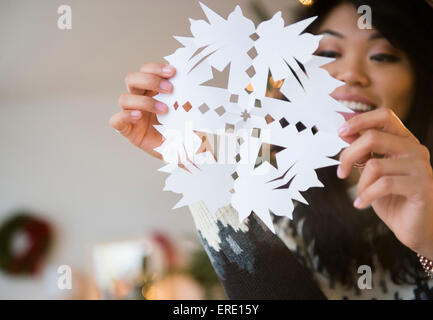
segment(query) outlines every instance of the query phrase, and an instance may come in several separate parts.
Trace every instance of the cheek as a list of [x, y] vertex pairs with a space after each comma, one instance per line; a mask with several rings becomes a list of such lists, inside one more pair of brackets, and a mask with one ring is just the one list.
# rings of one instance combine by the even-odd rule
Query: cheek
[[336, 78], [336, 71], [335, 73], [336, 67], [336, 63], [338, 62], [333, 62], [326, 64], [320, 67], [323, 69], [327, 71], [332, 77]]
[[378, 107], [384, 107], [392, 109], [399, 118], [403, 120], [409, 112], [413, 98], [414, 86], [414, 78], [411, 71], [396, 67], [395, 69], [390, 67], [389, 70], [376, 70], [372, 83], [377, 94], [380, 100], [381, 105]]

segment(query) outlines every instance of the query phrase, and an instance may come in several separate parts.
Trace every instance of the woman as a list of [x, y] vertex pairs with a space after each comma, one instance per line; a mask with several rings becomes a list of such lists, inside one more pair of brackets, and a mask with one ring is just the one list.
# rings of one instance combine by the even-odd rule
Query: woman
[[[230, 298], [320, 298], [433, 299], [433, 284], [418, 261], [417, 253], [433, 260], [433, 181], [429, 150], [433, 145], [433, 72], [430, 60], [433, 56], [431, 25], [433, 10], [424, 0], [376, 0], [316, 0], [313, 6], [302, 13], [302, 18], [314, 15], [320, 16], [307, 31], [324, 35], [316, 54], [336, 59], [323, 67], [334, 77], [345, 83], [330, 95], [356, 111], [355, 117], [345, 115], [347, 121], [340, 131], [340, 137], [351, 144], [341, 152], [339, 166], [318, 170], [319, 179], [326, 185], [325, 189], [311, 189], [304, 194], [311, 206], [298, 205], [294, 213], [294, 221], [279, 217], [273, 217], [278, 237], [269, 232], [253, 214], [240, 225], [237, 221], [236, 212], [230, 207], [220, 209], [216, 216], [211, 215], [201, 203], [190, 206], [200, 236], [214, 266]], [[158, 92], [170, 93], [173, 88], [168, 79], [176, 73], [171, 66], [151, 63], [143, 66], [139, 72], [132, 72], [125, 78], [129, 93], [121, 95], [119, 102], [124, 110], [112, 116], [110, 124], [135, 145], [155, 156], [160, 157], [153, 149], [161, 144], [162, 138], [152, 125], [157, 123], [156, 114], [167, 112], [167, 106], [151, 98]], [[365, 4], [371, 8], [373, 29], [361, 29], [358, 25], [359, 15], [356, 8]]]

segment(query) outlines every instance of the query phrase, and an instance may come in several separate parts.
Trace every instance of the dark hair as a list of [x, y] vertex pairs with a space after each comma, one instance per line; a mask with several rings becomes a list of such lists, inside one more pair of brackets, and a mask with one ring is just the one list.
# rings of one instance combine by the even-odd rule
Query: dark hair
[[[383, 269], [390, 272], [392, 280], [397, 284], [408, 283], [422, 286], [428, 278], [418, 262], [416, 253], [402, 244], [393, 233], [377, 216], [371, 208], [360, 212], [356, 210], [348, 196], [344, 182], [336, 177], [335, 166], [317, 170], [320, 180], [325, 184], [325, 188], [313, 188], [303, 193], [310, 205], [298, 205], [294, 213], [294, 223], [303, 219], [302, 230], [303, 237], [307, 245], [311, 245], [313, 253], [318, 256], [318, 271], [326, 273], [332, 279], [348, 286], [354, 285], [357, 267], [361, 265], [369, 265], [373, 267], [373, 257], [376, 256]], [[433, 105], [433, 65], [430, 60], [433, 56], [433, 38], [431, 30], [431, 22], [433, 18], [433, 9], [422, 0], [316, 0], [313, 5], [303, 9], [299, 16], [303, 18], [319, 16], [306, 31], [314, 33], [332, 9], [342, 3], [350, 3], [356, 8], [362, 5], [371, 6], [373, 26], [396, 47], [405, 52], [415, 73], [415, 92], [410, 111], [403, 124], [431, 151], [433, 147], [433, 127], [432, 123]]]

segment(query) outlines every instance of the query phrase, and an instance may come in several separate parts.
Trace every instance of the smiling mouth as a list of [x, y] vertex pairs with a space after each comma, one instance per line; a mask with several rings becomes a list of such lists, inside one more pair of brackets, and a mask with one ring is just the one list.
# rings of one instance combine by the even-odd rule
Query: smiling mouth
[[348, 108], [355, 112], [353, 113], [348, 113], [340, 112], [340, 114], [344, 117], [345, 121], [347, 121], [356, 116], [362, 113], [366, 112], [371, 111], [377, 108], [375, 105], [372, 105], [361, 102], [356, 101], [342, 100], [338, 100], [341, 104], [345, 105]]
[[341, 103], [350, 109], [355, 112], [360, 112], [360, 113], [374, 110], [375, 108], [376, 110], [376, 106], [367, 104], [361, 102], [344, 100], [339, 100], [340, 104]]

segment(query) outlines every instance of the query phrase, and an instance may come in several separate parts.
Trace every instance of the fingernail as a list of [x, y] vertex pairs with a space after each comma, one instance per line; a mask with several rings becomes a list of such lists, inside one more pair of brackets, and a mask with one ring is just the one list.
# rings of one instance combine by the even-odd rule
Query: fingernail
[[169, 81], [165, 80], [162, 80], [160, 84], [160, 88], [165, 91], [170, 91], [172, 89], [172, 85]]
[[341, 126], [338, 132], [340, 135], [347, 133], [349, 129], [349, 126], [347, 124], [343, 124], [345, 125]]
[[361, 208], [362, 207], [361, 205], [361, 201], [359, 197], [358, 196], [354, 202], [354, 206], [357, 208]]
[[172, 73], [173, 69], [173, 67], [169, 65], [167, 65], [163, 67], [162, 72], [167, 75], [170, 75]]
[[343, 172], [340, 166], [338, 166], [337, 171], [337, 175], [339, 178], [343, 178]]
[[168, 107], [163, 103], [159, 102], [156, 102], [155, 105], [155, 109], [160, 113], [166, 113], [168, 111]]
[[140, 119], [142, 115], [142, 113], [140, 112], [141, 111], [135, 110], [131, 112], [131, 117], [134, 119]]

